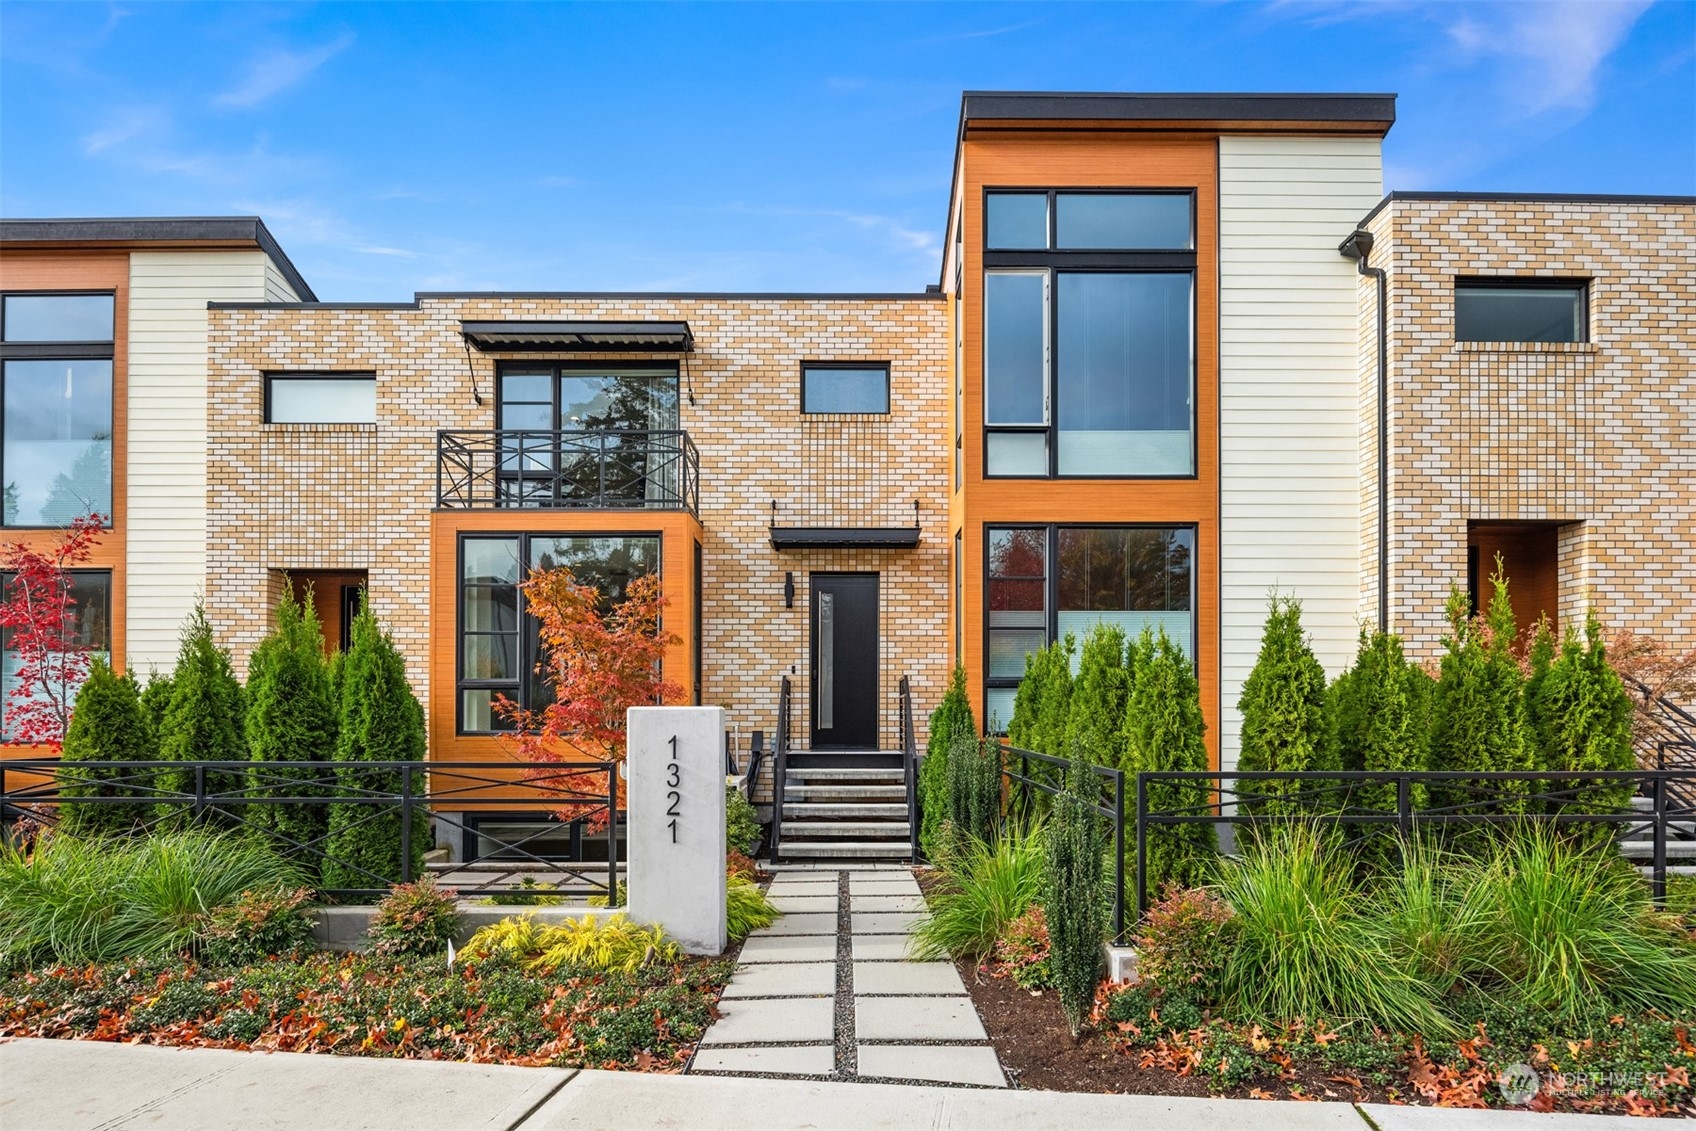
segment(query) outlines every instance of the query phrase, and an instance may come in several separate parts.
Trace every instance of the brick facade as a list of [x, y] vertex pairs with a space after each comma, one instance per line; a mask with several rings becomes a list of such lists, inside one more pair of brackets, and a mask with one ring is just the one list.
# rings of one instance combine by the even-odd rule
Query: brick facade
[[[1587, 598], [1607, 625], [1649, 634], [1682, 649], [1696, 646], [1696, 241], [1696, 207], [1686, 203], [1461, 200], [1412, 198], [1390, 200], [1366, 225], [1376, 238], [1371, 263], [1389, 269], [1391, 464], [1391, 623], [1418, 658], [1437, 654], [1444, 629], [1442, 608], [1451, 585], [1466, 586], [1468, 523], [1530, 521], [1557, 525], [1559, 618], [1567, 626], [1581, 620]], [[1454, 341], [1455, 277], [1507, 275], [1589, 279], [1589, 341], [1575, 344], [1509, 344]], [[1361, 279], [1362, 506], [1361, 615], [1376, 614], [1376, 510], [1375, 325], [1371, 279]]]
[[[366, 569], [373, 607], [407, 657], [410, 678], [422, 699], [454, 692], [429, 686], [429, 654], [454, 645], [454, 594], [430, 592], [431, 515], [436, 503], [436, 431], [495, 428], [495, 360], [526, 355], [484, 354], [463, 345], [458, 322], [468, 320], [687, 320], [697, 349], [680, 360], [681, 423], [700, 451], [700, 520], [703, 531], [703, 702], [727, 706], [731, 724], [773, 732], [779, 676], [793, 673], [798, 695], [793, 725], [807, 732], [807, 574], [818, 569], [881, 573], [880, 738], [887, 748], [896, 742], [895, 690], [901, 675], [911, 676], [920, 723], [947, 683], [950, 550], [946, 518], [950, 453], [946, 445], [951, 379], [946, 306], [939, 297], [702, 298], [422, 296], [416, 306], [223, 307], [213, 310], [208, 341], [210, 418], [207, 608], [240, 668], [268, 625], [282, 570]], [[376, 371], [377, 425], [264, 425], [263, 375], [292, 370]], [[877, 417], [803, 417], [798, 409], [802, 361], [888, 361], [891, 368], [891, 413]], [[774, 551], [768, 538], [776, 500], [779, 524], [910, 525], [917, 500], [921, 537], [917, 549]], [[562, 529], [558, 512], [511, 510], [507, 529]], [[573, 511], [567, 528], [592, 532], [597, 511]], [[795, 608], [783, 607], [784, 576], [794, 572]], [[620, 362], [677, 359], [677, 355], [619, 355]], [[431, 734], [437, 753], [451, 735]]]

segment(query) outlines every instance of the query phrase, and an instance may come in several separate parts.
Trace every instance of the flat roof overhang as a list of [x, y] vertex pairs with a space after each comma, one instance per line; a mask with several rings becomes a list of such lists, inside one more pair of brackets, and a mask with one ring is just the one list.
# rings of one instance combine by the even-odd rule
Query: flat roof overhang
[[1001, 92], [967, 91], [962, 96], [961, 133], [975, 126], [1048, 124], [1115, 123], [1229, 129], [1257, 124], [1265, 128], [1306, 129], [1321, 124], [1355, 128], [1378, 133], [1386, 132], [1395, 119], [1395, 95], [1370, 93], [1181, 93]]
[[694, 351], [694, 340], [688, 322], [679, 321], [461, 321], [461, 330], [463, 338], [482, 352], [616, 352], [681, 353]]
[[920, 530], [918, 526], [882, 527], [785, 527], [773, 526], [769, 528], [771, 544], [774, 549], [909, 549], [918, 546]]

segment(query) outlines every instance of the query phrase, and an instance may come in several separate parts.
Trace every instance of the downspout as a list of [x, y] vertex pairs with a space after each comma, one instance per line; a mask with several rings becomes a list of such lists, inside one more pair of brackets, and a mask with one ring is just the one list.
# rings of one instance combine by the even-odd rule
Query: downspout
[[1378, 509], [1377, 521], [1378, 631], [1389, 632], [1389, 576], [1388, 553], [1389, 529], [1389, 486], [1387, 323], [1387, 271], [1369, 266], [1369, 258], [1374, 242], [1372, 234], [1364, 229], [1357, 229], [1338, 248], [1342, 255], [1357, 261], [1359, 275], [1374, 277], [1376, 285], [1377, 451]]

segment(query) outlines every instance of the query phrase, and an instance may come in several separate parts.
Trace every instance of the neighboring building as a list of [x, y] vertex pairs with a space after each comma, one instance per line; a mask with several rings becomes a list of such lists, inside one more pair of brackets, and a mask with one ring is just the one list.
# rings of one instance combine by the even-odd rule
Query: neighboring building
[[[1449, 586], [1480, 588], [1500, 551], [1522, 616], [1573, 624], [1589, 598], [1609, 622], [1696, 647], [1696, 199], [1382, 195], [1380, 145], [1395, 116], [1390, 95], [966, 94], [963, 104], [940, 287], [901, 295], [422, 293], [409, 303], [318, 303], [256, 221], [8, 221], [0, 231], [0, 285], [12, 299], [65, 288], [113, 296], [112, 338], [51, 356], [112, 367], [109, 414], [112, 474], [110, 649], [131, 666], [167, 665], [196, 590], [242, 666], [285, 586], [311, 587], [333, 646], [362, 587], [395, 637], [428, 713], [432, 759], [481, 760], [500, 754], [495, 694], [526, 702], [536, 647], [515, 589], [523, 568], [565, 563], [614, 594], [632, 573], [659, 571], [677, 638], [664, 669], [691, 701], [724, 705], [742, 737], [777, 730], [779, 683], [792, 681], [791, 737], [814, 773], [857, 769], [873, 792], [901, 793], [869, 753], [898, 743], [897, 685], [909, 678], [922, 724], [958, 661], [980, 719], [1006, 723], [1028, 651], [1099, 621], [1163, 629], [1195, 657], [1214, 759], [1235, 764], [1240, 687], [1254, 664], [1269, 591], [1296, 594], [1321, 661], [1335, 675], [1352, 659], [1359, 625], [1385, 618], [1418, 657], [1438, 653]], [[47, 486], [19, 482], [18, 520], [44, 522]], [[14, 365], [52, 352], [6, 340], [8, 414]], [[803, 775], [798, 819], [835, 797]], [[894, 818], [865, 832], [885, 851], [904, 825]], [[1377, 270], [1388, 302], [1381, 352]]]

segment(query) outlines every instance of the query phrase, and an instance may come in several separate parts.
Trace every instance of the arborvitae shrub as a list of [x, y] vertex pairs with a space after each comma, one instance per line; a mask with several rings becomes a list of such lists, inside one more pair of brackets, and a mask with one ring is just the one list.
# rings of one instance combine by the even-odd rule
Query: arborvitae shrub
[[[1272, 595], [1257, 664], [1245, 682], [1239, 704], [1242, 717], [1241, 746], [1238, 768], [1242, 771], [1304, 772], [1337, 769], [1336, 751], [1327, 728], [1325, 713], [1326, 677], [1301, 626], [1299, 600]], [[1302, 789], [1296, 782], [1268, 781], [1242, 785], [1245, 792], [1263, 792], [1275, 799], [1244, 805], [1249, 812], [1273, 814], [1341, 808], [1340, 804], [1330, 804], [1324, 793], [1304, 801], [1282, 801], [1275, 798]]]
[[[343, 764], [337, 773], [339, 790], [345, 797], [367, 792], [399, 794], [404, 776], [399, 768], [364, 768], [362, 762], [422, 762], [427, 747], [423, 712], [406, 679], [404, 660], [369, 608], [364, 607], [351, 625], [351, 645], [339, 668], [340, 700], [335, 760]], [[337, 803], [330, 806], [328, 849], [322, 872], [325, 888], [380, 888], [402, 878], [401, 809], [398, 801], [382, 806]], [[420, 877], [429, 843], [429, 821], [424, 803], [415, 804], [410, 838], [412, 875]], [[412, 788], [417, 796], [425, 794], [425, 776], [421, 768], [412, 772]]]
[[[1592, 772], [1630, 770], [1636, 766], [1631, 737], [1634, 706], [1628, 691], [1607, 660], [1602, 626], [1592, 610], [1587, 613], [1584, 641], [1569, 627], [1560, 649], [1542, 677], [1527, 688], [1527, 698], [1534, 707], [1541, 766], [1552, 771]], [[1553, 790], [1579, 791], [1574, 798], [1557, 806], [1565, 812], [1619, 812], [1628, 807], [1634, 786], [1628, 781], [1608, 785], [1552, 782]]]
[[1125, 665], [1126, 638], [1123, 630], [1116, 625], [1098, 622], [1086, 635], [1081, 648], [1078, 674], [1073, 682], [1063, 749], [1081, 751], [1086, 759], [1097, 765], [1117, 767], [1123, 763], [1123, 732], [1128, 690], [1128, 675]]
[[[1127, 792], [1134, 788], [1134, 775], [1139, 772], [1172, 771], [1207, 771], [1209, 764], [1199, 686], [1191, 659], [1161, 629], [1157, 637], [1145, 629], [1135, 650], [1139, 653], [1136, 688], [1131, 696], [1125, 719]], [[1189, 887], [1206, 881], [1217, 856], [1217, 832], [1211, 823], [1152, 825], [1146, 834], [1148, 889], [1156, 892], [1172, 881]], [[1206, 780], [1189, 782], [1149, 782], [1146, 798], [1151, 812], [1206, 814], [1212, 790]]]
[[1072, 658], [1076, 650], [1075, 636], [1068, 632], [1063, 639], [1049, 646], [1047, 651], [1049, 670], [1041, 686], [1041, 694], [1037, 701], [1034, 739], [1037, 745], [1032, 748], [1057, 757], [1069, 757], [1071, 753], [1066, 743], [1069, 715], [1073, 691]]
[[1054, 800], [1046, 842], [1047, 874], [1042, 904], [1050, 938], [1050, 970], [1063, 1011], [1074, 1036], [1080, 1033], [1088, 1016], [1100, 978], [1106, 925], [1102, 863], [1105, 842], [1100, 819], [1093, 807], [1099, 792], [1091, 769], [1081, 757], [1074, 757], [1063, 790]]
[[990, 740], [979, 741], [971, 732], [959, 731], [951, 745], [946, 764], [947, 803], [943, 818], [947, 833], [939, 829], [939, 838], [954, 837], [956, 844], [938, 844], [944, 855], [961, 847], [960, 839], [969, 837], [983, 844], [993, 844], [1001, 821], [1001, 770], [998, 744]]
[[[1525, 678], [1513, 653], [1515, 623], [1500, 559], [1491, 580], [1494, 592], [1486, 618], [1469, 620], [1467, 596], [1454, 589], [1446, 606], [1451, 628], [1432, 702], [1433, 723], [1430, 768], [1441, 772], [1486, 772], [1526, 771], [1536, 769], [1533, 746], [1529, 739], [1523, 691]], [[1526, 813], [1530, 781], [1479, 781], [1469, 789], [1469, 782], [1433, 787], [1433, 803], [1472, 812]]]
[[171, 675], [152, 670], [145, 687], [140, 690], [140, 704], [148, 724], [149, 742], [148, 759], [159, 759], [166, 714], [173, 691], [173, 681]]
[[[1424, 771], [1427, 767], [1429, 740], [1423, 706], [1424, 686], [1429, 681], [1421, 669], [1406, 660], [1399, 636], [1361, 629], [1355, 665], [1334, 683], [1330, 701], [1338, 756], [1343, 769], [1392, 773]], [[1397, 811], [1397, 787], [1393, 782], [1357, 784], [1351, 791], [1353, 805], [1386, 812]], [[1376, 840], [1370, 858], [1385, 864], [1392, 862], [1391, 841], [1386, 837], [1380, 845]], [[1410, 783], [1409, 805], [1416, 810], [1425, 805], [1424, 786]]]
[[948, 814], [948, 754], [956, 735], [963, 734], [976, 738], [976, 726], [966, 689], [964, 668], [958, 664], [953, 671], [948, 689], [929, 719], [927, 750], [919, 781], [919, 789], [922, 817], [920, 834], [921, 848], [927, 857], [934, 857], [938, 849], [941, 827]]
[[[197, 603], [183, 630], [176, 667], [170, 682], [170, 695], [159, 736], [159, 759], [173, 761], [237, 761], [246, 759], [242, 689], [235, 676], [228, 652], [216, 644], [203, 607]], [[241, 775], [234, 771], [208, 771], [204, 776], [207, 792], [236, 792], [246, 787]], [[191, 771], [183, 771], [164, 775], [163, 787], [182, 792], [192, 792], [195, 782]], [[218, 810], [218, 817], [207, 817], [221, 824], [234, 824], [248, 815]], [[177, 817], [187, 812], [186, 804], [166, 802], [163, 811]]]
[[[133, 676], [116, 674], [105, 660], [94, 656], [87, 678], [79, 690], [62, 746], [59, 776], [62, 796], [72, 798], [137, 796], [136, 792], [112, 781], [114, 777], [134, 780], [138, 770], [100, 770], [91, 764], [148, 760], [152, 758], [153, 741]], [[147, 818], [146, 806], [110, 803], [77, 803], [68, 801], [60, 806], [60, 830], [83, 837], [126, 833]]]
[[[288, 593], [277, 604], [275, 629], [255, 649], [250, 659], [245, 726], [250, 756], [254, 762], [329, 762], [334, 758], [337, 718], [320, 627], [310, 600], [298, 602]], [[324, 803], [256, 805], [248, 808], [251, 823], [267, 828], [281, 853], [318, 858], [329, 823]], [[260, 796], [328, 797], [324, 770], [290, 770], [273, 767], [255, 773], [254, 790]]]
[[1046, 696], [1046, 686], [1052, 677], [1051, 648], [1045, 647], [1026, 654], [1025, 671], [1015, 695], [1013, 717], [1009, 720], [988, 720], [991, 726], [998, 722], [1004, 726], [1007, 739], [1011, 746], [1025, 750], [1039, 750], [1041, 741], [1039, 725], [1040, 704]]

